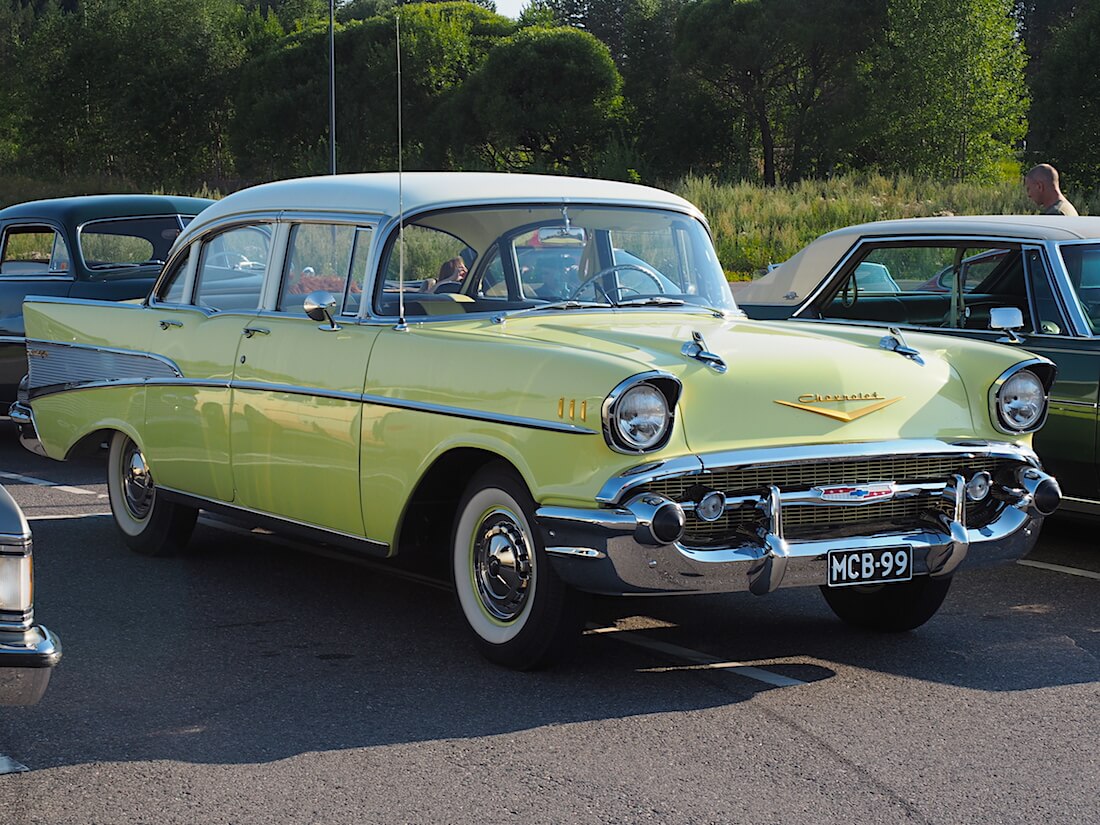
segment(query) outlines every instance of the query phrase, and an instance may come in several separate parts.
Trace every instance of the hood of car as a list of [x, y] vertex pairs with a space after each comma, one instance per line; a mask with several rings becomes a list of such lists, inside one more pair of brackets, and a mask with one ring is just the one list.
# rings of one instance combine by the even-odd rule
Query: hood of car
[[709, 450], [755, 445], [875, 440], [913, 437], [966, 438], [990, 429], [988, 420], [977, 420], [976, 407], [945, 354], [935, 348], [921, 351], [922, 364], [878, 344], [887, 330], [858, 332], [859, 341], [827, 328], [806, 329], [806, 325], [771, 324], [735, 319], [718, 319], [702, 314], [648, 312], [563, 315], [509, 322], [511, 334], [550, 341], [570, 348], [617, 355], [634, 363], [636, 373], [654, 369], [678, 377], [683, 387], [677, 411], [688, 447]]

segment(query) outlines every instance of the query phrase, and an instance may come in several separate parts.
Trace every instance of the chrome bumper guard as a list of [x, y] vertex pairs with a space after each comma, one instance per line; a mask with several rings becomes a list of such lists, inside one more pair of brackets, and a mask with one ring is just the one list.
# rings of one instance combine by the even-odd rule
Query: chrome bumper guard
[[[755, 506], [763, 513], [760, 539], [731, 547], [696, 549], [677, 541], [661, 541], [657, 525], [658, 515], [677, 504], [654, 494], [637, 495], [618, 508], [590, 509], [545, 506], [536, 511], [545, 546], [557, 571], [570, 585], [585, 591], [609, 594], [726, 592], [747, 591], [760, 595], [785, 587], [826, 585], [828, 552], [836, 550], [869, 550], [907, 545], [912, 551], [914, 575], [949, 576], [966, 560], [968, 569], [1016, 559], [1026, 554], [1036, 542], [1043, 519], [1057, 508], [1062, 496], [1055, 479], [1029, 463], [1021, 463], [1010, 484], [996, 484], [993, 494], [1005, 504], [993, 520], [981, 526], [967, 525], [967, 481], [959, 474], [943, 484], [920, 485], [925, 493], [937, 492], [953, 504], [953, 516], [938, 511], [918, 528], [888, 530], [871, 534], [790, 541], [783, 532], [783, 505], [806, 502], [805, 492], [785, 492], [773, 485], [756, 497]], [[663, 513], [666, 537], [673, 515]]]
[[47, 689], [53, 666], [59, 662], [62, 654], [60, 640], [44, 627], [34, 626], [24, 631], [9, 631], [0, 629], [0, 705], [7, 706], [36, 704]]
[[8, 415], [18, 428], [20, 442], [24, 448], [31, 452], [45, 457], [46, 453], [39, 439], [33, 417], [33, 412], [28, 405], [20, 401], [16, 401], [10, 406]]

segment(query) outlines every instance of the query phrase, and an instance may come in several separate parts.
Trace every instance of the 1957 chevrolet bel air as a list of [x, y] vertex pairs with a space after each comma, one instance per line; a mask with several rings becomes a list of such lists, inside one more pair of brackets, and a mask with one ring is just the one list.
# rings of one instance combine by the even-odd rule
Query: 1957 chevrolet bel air
[[582, 593], [770, 592], [781, 586], [820, 586], [834, 613], [857, 625], [895, 631], [918, 627], [940, 608], [955, 570], [1020, 557], [1061, 495], [1030, 449], [1030, 434], [1042, 424], [1055, 371], [1050, 361], [994, 344], [857, 326], [804, 327], [746, 320], [731, 298], [703, 216], [690, 203], [660, 190], [603, 181], [514, 175], [420, 173], [341, 176], [280, 182], [244, 190], [203, 211], [179, 237], [159, 281], [143, 304], [32, 298], [25, 305], [29, 363], [28, 400], [13, 410], [27, 444], [58, 460], [109, 441], [109, 498], [122, 538], [138, 552], [162, 555], [186, 544], [199, 508], [225, 511], [366, 554], [437, 553], [450, 569], [460, 609], [481, 650], [494, 661], [526, 669], [563, 655], [584, 624]]

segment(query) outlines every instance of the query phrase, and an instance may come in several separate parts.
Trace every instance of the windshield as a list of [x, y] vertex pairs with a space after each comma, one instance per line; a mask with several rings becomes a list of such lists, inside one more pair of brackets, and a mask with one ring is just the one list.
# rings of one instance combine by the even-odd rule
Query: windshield
[[80, 231], [79, 242], [81, 253], [87, 267], [92, 270], [147, 265], [163, 264], [175, 239], [180, 233], [184, 225], [183, 219], [176, 215], [161, 216], [146, 216], [105, 220], [88, 223]]
[[696, 305], [731, 310], [736, 308], [705, 226], [687, 214], [657, 209], [557, 204], [552, 206], [472, 208], [435, 213], [411, 220], [404, 230], [404, 271], [396, 242], [392, 239], [384, 256], [383, 273], [375, 289], [375, 311], [386, 316], [396, 314], [397, 293], [402, 290], [413, 314], [419, 313], [416, 305], [433, 304], [424, 314], [542, 308]]
[[1100, 244], [1064, 244], [1058, 247], [1067, 272], [1068, 278], [1094, 334], [1100, 332]]

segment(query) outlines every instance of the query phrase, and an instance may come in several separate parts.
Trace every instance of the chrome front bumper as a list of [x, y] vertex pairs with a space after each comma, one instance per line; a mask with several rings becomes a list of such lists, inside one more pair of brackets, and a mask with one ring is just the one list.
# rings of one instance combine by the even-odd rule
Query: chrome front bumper
[[61, 641], [43, 626], [34, 626], [25, 631], [10, 631], [0, 630], [0, 705], [29, 705], [37, 703], [47, 688], [53, 668], [61, 659]]
[[[967, 569], [1014, 560], [1026, 554], [1036, 542], [1043, 519], [1055, 509], [1062, 496], [1055, 480], [1037, 468], [1033, 454], [1012, 448], [1019, 463], [1013, 482], [995, 490], [1003, 505], [992, 520], [979, 526], [967, 525], [965, 479], [958, 475], [934, 487], [953, 504], [953, 517], [940, 512], [923, 524], [859, 535], [827, 533], [795, 540], [783, 536], [783, 503], [803, 500], [804, 495], [768, 487], [756, 497], [763, 525], [758, 536], [731, 547], [696, 549], [678, 541], [661, 541], [658, 534], [674, 522], [665, 512], [664, 525], [657, 525], [664, 506], [673, 502], [645, 493], [630, 498], [630, 490], [619, 489], [621, 505], [600, 509], [542, 506], [536, 515], [545, 547], [558, 574], [573, 587], [590, 592], [612, 594], [727, 592], [743, 591], [764, 594], [781, 587], [826, 585], [828, 552], [836, 550], [865, 550], [905, 546], [912, 552], [914, 575], [949, 576], [965, 561]], [[992, 449], [1004, 454], [1005, 446], [989, 445]]]

